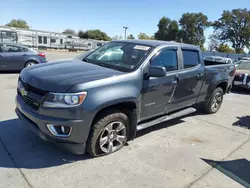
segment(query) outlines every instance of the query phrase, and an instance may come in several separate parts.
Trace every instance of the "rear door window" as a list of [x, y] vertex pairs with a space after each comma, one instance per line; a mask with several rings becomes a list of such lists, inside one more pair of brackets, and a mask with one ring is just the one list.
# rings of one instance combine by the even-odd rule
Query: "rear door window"
[[10, 45], [6, 45], [5, 50], [7, 52], [11, 53], [22, 52], [22, 48], [18, 46]]
[[188, 50], [182, 50], [183, 55], [183, 59], [184, 69], [191, 68], [192, 68], [198, 65], [199, 63], [200, 65], [200, 60], [199, 53], [198, 51]]

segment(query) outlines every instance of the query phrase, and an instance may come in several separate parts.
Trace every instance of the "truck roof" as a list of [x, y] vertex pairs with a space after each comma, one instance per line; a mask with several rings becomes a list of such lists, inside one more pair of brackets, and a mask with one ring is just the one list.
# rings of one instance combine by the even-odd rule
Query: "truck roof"
[[190, 47], [194, 48], [199, 49], [199, 47], [195, 45], [181, 43], [173, 41], [169, 41], [153, 40], [138, 40], [132, 39], [130, 40], [115, 40], [115, 42], [121, 42], [121, 41], [123, 42], [134, 43], [138, 44], [151, 46], [156, 47], [164, 45], [176, 45], [181, 46]]

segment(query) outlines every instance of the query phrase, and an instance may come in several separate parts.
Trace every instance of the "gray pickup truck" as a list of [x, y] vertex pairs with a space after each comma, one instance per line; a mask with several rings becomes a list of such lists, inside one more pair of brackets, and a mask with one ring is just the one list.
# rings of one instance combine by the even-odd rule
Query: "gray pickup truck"
[[206, 113], [216, 113], [222, 104], [223, 96], [227, 91], [230, 71], [230, 65], [205, 66], [199, 48], [195, 46], [181, 43], [149, 40], [125, 40], [123, 41], [112, 41], [83, 57], [83, 59], [63, 60], [56, 62], [37, 65], [26, 68], [21, 72], [18, 82], [16, 101], [16, 112], [20, 119], [42, 139], [53, 142], [76, 154], [82, 154], [86, 151], [92, 156], [98, 156], [110, 154], [122, 148], [127, 141], [134, 139], [138, 131], [162, 122], [195, 112], [194, 104], [202, 104]]

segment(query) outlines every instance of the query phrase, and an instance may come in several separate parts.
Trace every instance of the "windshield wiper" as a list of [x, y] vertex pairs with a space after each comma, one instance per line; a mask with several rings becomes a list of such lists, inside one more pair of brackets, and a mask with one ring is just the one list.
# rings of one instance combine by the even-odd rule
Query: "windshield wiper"
[[86, 58], [85, 57], [82, 61], [88, 62], [90, 61]]
[[128, 68], [118, 66], [106, 63], [99, 62], [90, 60], [86, 58], [84, 58], [83, 61], [85, 61], [85, 62], [101, 66], [107, 68], [118, 70], [124, 72], [129, 72], [132, 71]]

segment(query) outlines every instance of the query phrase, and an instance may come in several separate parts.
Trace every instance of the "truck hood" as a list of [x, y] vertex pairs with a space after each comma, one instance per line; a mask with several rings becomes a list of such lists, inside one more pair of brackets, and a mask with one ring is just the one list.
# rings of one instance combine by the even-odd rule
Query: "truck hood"
[[106, 78], [118, 75], [125, 74], [122, 72], [111, 69], [88, 63], [80, 60], [71, 59], [66, 61], [53, 61], [53, 63], [48, 63], [31, 66], [26, 68], [21, 72], [20, 77], [23, 81], [32, 86], [44, 90], [54, 92], [65, 92], [71, 87], [75, 85]]

